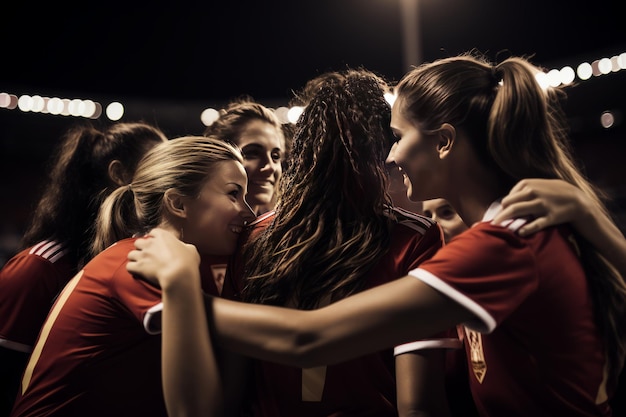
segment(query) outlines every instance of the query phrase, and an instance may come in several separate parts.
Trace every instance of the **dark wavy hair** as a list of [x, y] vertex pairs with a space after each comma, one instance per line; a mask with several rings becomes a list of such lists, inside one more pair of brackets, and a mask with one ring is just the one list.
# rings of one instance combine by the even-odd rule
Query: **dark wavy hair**
[[246, 286], [243, 293], [244, 299], [249, 302], [277, 305], [293, 305], [301, 309], [311, 309], [328, 300], [337, 300], [362, 289], [362, 278], [388, 249], [391, 220], [384, 211], [392, 203], [387, 191], [388, 181], [385, 159], [393, 143], [393, 137], [390, 127], [390, 107], [383, 95], [389, 90], [386, 81], [375, 73], [364, 69], [348, 69], [344, 71], [323, 74], [312, 80], [302, 90], [306, 107], [296, 124], [288, 167], [283, 176], [275, 218], [266, 230], [244, 248]]
[[49, 177], [21, 243], [22, 247], [28, 247], [46, 239], [52, 239], [66, 244], [79, 269], [91, 258], [90, 250], [93, 233], [93, 226], [100, 204], [117, 186], [109, 175], [109, 164], [115, 160], [119, 161], [124, 171], [123, 175], [129, 182], [139, 161], [150, 148], [159, 143], [167, 141], [165, 134], [157, 127], [141, 122], [116, 123], [103, 130], [87, 122], [73, 126], [67, 131], [49, 162]]

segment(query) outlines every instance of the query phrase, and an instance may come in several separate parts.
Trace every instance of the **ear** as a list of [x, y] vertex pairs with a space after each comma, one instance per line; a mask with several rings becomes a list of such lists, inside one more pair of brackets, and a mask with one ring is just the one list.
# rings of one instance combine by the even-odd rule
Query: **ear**
[[123, 164], [118, 160], [112, 160], [109, 164], [108, 169], [108, 173], [109, 177], [113, 182], [119, 186], [127, 185], [132, 179], [127, 177]]
[[187, 218], [186, 207], [184, 201], [184, 197], [177, 192], [173, 189], [168, 189], [164, 194], [163, 201], [163, 205], [165, 210], [171, 214], [176, 217], [183, 218]]
[[456, 138], [456, 130], [453, 125], [448, 123], [444, 123], [441, 127], [438, 132], [438, 137], [437, 150], [439, 154], [440, 159], [446, 158], [449, 153], [452, 149], [454, 145]]

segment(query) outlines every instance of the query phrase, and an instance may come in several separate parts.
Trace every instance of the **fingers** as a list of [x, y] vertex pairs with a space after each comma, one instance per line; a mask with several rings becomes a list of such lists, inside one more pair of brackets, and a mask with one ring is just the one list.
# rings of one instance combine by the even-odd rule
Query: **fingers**
[[544, 216], [533, 220], [526, 224], [516, 232], [521, 236], [527, 236], [532, 234], [547, 227], [547, 220]]
[[516, 190], [512, 189], [510, 193], [502, 199], [501, 204], [505, 207], [509, 206], [516, 203], [527, 201], [535, 200], [537, 197], [536, 192], [531, 188], [525, 187]]
[[136, 250], [131, 250], [127, 255], [127, 259], [134, 262], [138, 260], [140, 257], [140, 251], [135, 249]]
[[547, 212], [541, 200], [526, 201], [522, 200], [521, 201], [513, 203], [506, 207], [500, 212], [496, 216], [493, 220], [493, 223], [499, 224], [507, 220], [523, 217], [530, 216], [536, 217], [540, 216], [544, 216]]

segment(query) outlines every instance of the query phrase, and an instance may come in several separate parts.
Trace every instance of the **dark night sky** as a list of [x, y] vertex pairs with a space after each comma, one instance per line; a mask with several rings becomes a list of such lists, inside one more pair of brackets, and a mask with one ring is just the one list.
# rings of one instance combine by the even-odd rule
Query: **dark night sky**
[[[183, 120], [178, 127], [175, 119], [193, 106], [217, 105], [241, 94], [248, 94], [269, 105], [286, 102], [292, 91], [320, 72], [351, 66], [365, 66], [393, 80], [399, 79], [407, 68], [404, 61], [401, 0], [298, 0], [203, 2], [175, 2], [163, 7], [156, 2], [114, 0], [109, 2], [92, 2], [81, 9], [53, 2], [40, 7], [28, 2], [17, 2], [2, 18], [0, 90], [8, 93], [95, 99], [101, 102], [120, 101], [127, 103], [128, 118], [145, 118], [160, 122], [175, 135], [202, 128]], [[533, 61], [548, 68], [626, 52], [626, 34], [616, 1], [599, 0], [577, 9], [571, 1], [453, 0], [419, 0], [419, 29], [422, 60], [428, 61], [476, 48], [494, 59], [508, 54], [534, 55]], [[31, 114], [25, 123], [42, 124], [60, 116]], [[17, 119], [16, 112], [0, 109], [1, 118]], [[0, 130], [0, 135], [20, 135], [21, 128], [9, 132]]]
[[[292, 91], [301, 87], [307, 80], [324, 71], [364, 65], [395, 82], [406, 71], [400, 0], [312, 0], [168, 2], [117, 1], [88, 2], [81, 7], [60, 2], [15, 2], [3, 11], [0, 27], [0, 91], [6, 93], [93, 99], [104, 104], [116, 100], [126, 104], [126, 120], [141, 119], [158, 124], [171, 136], [202, 133], [199, 112], [207, 106], [219, 106], [238, 95], [248, 94], [270, 107], [286, 104]], [[617, 0], [595, 0], [578, 9], [571, 0], [419, 0], [419, 29], [422, 59], [428, 61], [476, 48], [496, 60], [509, 54], [533, 56], [533, 62], [552, 69], [626, 52], [626, 31]], [[45, 172], [42, 166], [59, 137], [75, 120], [68, 117], [0, 109], [0, 192], [2, 199], [0, 217], [20, 228]], [[603, 140], [603, 156], [586, 159], [595, 176], [608, 166], [623, 165], [616, 140], [626, 141], [623, 125], [609, 134], [596, 129], [596, 118], [603, 109], [626, 109], [626, 70], [571, 89], [568, 113], [575, 117], [575, 130], [587, 156], [593, 140]], [[599, 178], [607, 184], [613, 179]]]
[[[174, 100], [223, 100], [241, 93], [249, 93], [260, 99], [282, 98], [320, 71], [339, 68], [345, 65], [362, 65], [397, 79], [404, 73], [400, 0], [298, 0], [207, 2], [173, 2], [167, 6], [128, 0], [124, 2], [93, 2], [82, 10], [58, 5], [58, 1], [38, 9], [28, 2], [18, 2], [3, 18], [1, 89], [14, 89], [16, 93], [76, 94], [81, 96], [122, 97]], [[453, 0], [419, 0], [419, 21], [424, 60], [430, 60], [476, 48], [495, 58], [501, 50], [516, 54], [535, 54], [535, 61], [543, 66], [594, 58], [604, 51], [611, 55], [626, 50], [626, 34], [617, 1], [597, 0], [577, 9], [571, 1]]]

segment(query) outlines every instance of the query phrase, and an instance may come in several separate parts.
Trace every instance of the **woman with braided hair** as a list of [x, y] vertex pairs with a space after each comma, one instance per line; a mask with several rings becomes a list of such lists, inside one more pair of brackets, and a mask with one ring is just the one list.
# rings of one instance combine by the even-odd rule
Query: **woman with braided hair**
[[[365, 69], [350, 69], [345, 71], [325, 73], [310, 81], [298, 95], [306, 106], [295, 127], [288, 167], [283, 176], [275, 213], [257, 220], [250, 239], [239, 256], [241, 266], [233, 266], [223, 295], [229, 294], [228, 285], [234, 286], [233, 296], [250, 303], [284, 306], [305, 310], [315, 309], [401, 276], [435, 253], [443, 244], [441, 230], [429, 219], [394, 207], [388, 192], [388, 175], [385, 159], [393, 140], [389, 126], [391, 109], [384, 97], [389, 88], [381, 77]], [[306, 369], [261, 361], [255, 363], [253, 411], [255, 416], [326, 416], [334, 414], [396, 416], [396, 379], [406, 385], [418, 372], [410, 364], [395, 368], [392, 349], [386, 350], [330, 366]]]
[[[541, 70], [522, 57], [510, 57], [495, 65], [477, 54], [464, 54], [420, 65], [407, 73], [395, 88], [397, 96], [392, 109], [391, 126], [397, 138], [387, 160], [398, 165], [404, 174], [408, 197], [415, 201], [446, 198], [469, 227], [405, 276], [310, 311], [206, 297], [205, 305], [215, 339], [220, 346], [255, 358], [291, 366], [312, 367], [336, 364], [396, 346], [399, 356], [406, 352], [406, 344], [460, 324], [464, 327], [466, 356], [473, 399], [481, 416], [611, 416], [610, 402], [626, 353], [626, 283], [611, 262], [622, 247], [623, 235], [608, 236], [614, 228], [600, 197], [571, 156], [558, 90], [542, 87], [535, 77]], [[552, 225], [532, 234], [518, 233], [531, 220], [526, 216], [494, 221], [502, 209], [503, 197], [524, 178], [561, 180], [578, 188], [594, 214], [590, 224], [575, 230], [577, 215], [571, 223]], [[128, 269], [162, 286], [186, 301], [194, 299], [181, 296], [185, 281], [199, 274], [193, 248], [183, 246], [163, 230], [152, 230], [150, 239], [138, 239], [129, 255]], [[198, 344], [209, 335], [195, 333]], [[181, 326], [187, 318], [181, 315], [176, 321]]]

